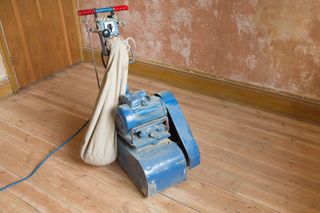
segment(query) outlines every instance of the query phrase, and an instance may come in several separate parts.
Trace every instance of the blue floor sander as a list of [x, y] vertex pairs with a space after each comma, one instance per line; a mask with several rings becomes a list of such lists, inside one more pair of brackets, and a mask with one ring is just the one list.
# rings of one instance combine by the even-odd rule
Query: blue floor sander
[[[145, 196], [151, 196], [172, 186], [185, 180], [187, 169], [191, 169], [200, 164], [200, 155], [198, 147], [180, 107], [174, 95], [168, 91], [164, 91], [150, 96], [146, 92], [142, 90], [134, 92], [127, 90], [126, 94], [120, 97], [120, 104], [116, 110], [116, 124], [118, 131], [117, 152], [117, 160], [120, 166]], [[115, 36], [119, 36], [119, 32], [118, 28], [119, 22], [115, 15], [116, 11], [128, 10], [128, 6], [122, 5], [113, 7], [89, 9], [79, 11], [79, 15], [94, 15], [97, 29], [91, 31], [97, 32], [101, 41], [102, 51], [102, 59], [109, 54], [104, 47], [106, 39]], [[98, 18], [98, 13], [109, 13], [106, 18]]]

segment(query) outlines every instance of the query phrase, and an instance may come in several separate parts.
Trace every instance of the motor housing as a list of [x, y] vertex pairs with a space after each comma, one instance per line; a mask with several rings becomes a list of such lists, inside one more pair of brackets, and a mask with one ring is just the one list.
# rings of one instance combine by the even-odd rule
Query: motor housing
[[149, 97], [145, 91], [141, 90], [133, 93], [128, 93], [120, 98], [120, 104], [117, 108], [116, 113], [116, 122], [118, 130], [118, 155], [117, 160], [119, 164], [145, 196], [153, 195], [165, 189], [186, 179], [186, 171], [188, 167], [192, 168], [200, 164], [200, 156], [198, 147], [180, 108], [173, 94], [167, 91], [156, 94]]

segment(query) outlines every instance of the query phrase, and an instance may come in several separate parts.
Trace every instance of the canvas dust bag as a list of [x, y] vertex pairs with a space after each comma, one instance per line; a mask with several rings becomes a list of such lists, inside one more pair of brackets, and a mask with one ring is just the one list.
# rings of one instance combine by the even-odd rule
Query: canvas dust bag
[[109, 164], [115, 160], [117, 155], [117, 139], [114, 110], [118, 104], [119, 96], [125, 94], [128, 74], [128, 64], [129, 60], [127, 47], [122, 38], [116, 37], [108, 41], [107, 47], [110, 52], [105, 75], [102, 82], [101, 87], [94, 111], [81, 148], [81, 157], [86, 163], [97, 166], [101, 166]]

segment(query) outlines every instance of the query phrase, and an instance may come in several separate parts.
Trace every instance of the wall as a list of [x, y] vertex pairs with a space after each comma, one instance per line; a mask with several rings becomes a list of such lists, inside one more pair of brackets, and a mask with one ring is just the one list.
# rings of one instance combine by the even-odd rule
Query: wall
[[[80, 9], [123, 4], [129, 4], [130, 11], [118, 14], [127, 24], [124, 35], [133, 37], [137, 44], [136, 54], [140, 59], [170, 65], [192, 71], [200, 72], [206, 75], [247, 83], [312, 99], [320, 100], [320, 0], [314, 0], [192, 0], [187, 1], [183, 0], [144, 0], [138, 1], [128, 0], [124, 1], [84, 0], [79, 0]], [[98, 37], [94, 37], [94, 47], [99, 48]], [[88, 39], [84, 33], [85, 42], [88, 46]]]
[[10, 81], [9, 80], [9, 79], [6, 61], [3, 45], [1, 34], [1, 31], [0, 34], [0, 99], [7, 96], [12, 94], [13, 93], [13, 89]]
[[0, 83], [8, 79], [5, 66], [2, 54], [1, 53], [0, 51]]

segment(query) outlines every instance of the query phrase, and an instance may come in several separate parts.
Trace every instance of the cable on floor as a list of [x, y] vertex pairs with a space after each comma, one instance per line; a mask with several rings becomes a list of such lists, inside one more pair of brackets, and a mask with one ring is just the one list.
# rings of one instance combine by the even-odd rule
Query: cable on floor
[[30, 174], [24, 177], [17, 181], [11, 183], [7, 185], [0, 188], [0, 192], [5, 190], [24, 181], [25, 181], [32, 177], [40, 168], [49, 158], [64, 146], [68, 143], [75, 137], [86, 127], [89, 122], [89, 120], [87, 120], [76, 133], [75, 133], [64, 142], [47, 155], [35, 168]]

